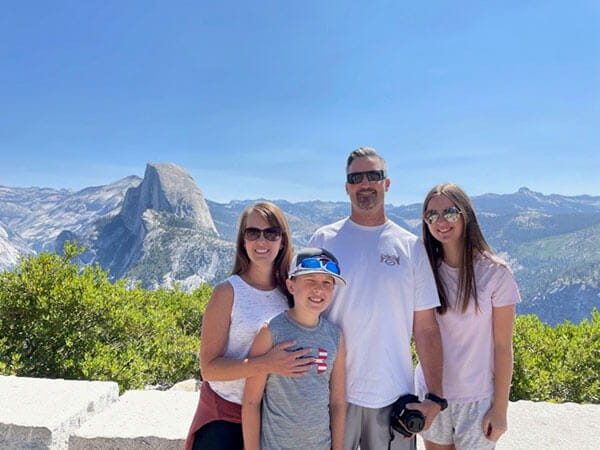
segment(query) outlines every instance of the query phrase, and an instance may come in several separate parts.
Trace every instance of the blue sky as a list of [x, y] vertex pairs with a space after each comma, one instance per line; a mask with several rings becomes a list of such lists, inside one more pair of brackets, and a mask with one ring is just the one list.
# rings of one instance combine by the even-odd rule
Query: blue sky
[[0, 22], [0, 185], [65, 187], [75, 189], [108, 183], [132, 174], [142, 176], [147, 162], [173, 162], [187, 168], [208, 199], [220, 201], [261, 197], [292, 200], [344, 200], [344, 165], [348, 152], [361, 145], [375, 146], [388, 161], [392, 184], [387, 200], [395, 205], [420, 201], [433, 184], [454, 180], [473, 195], [489, 192], [510, 193], [523, 186], [545, 193], [600, 195], [600, 4], [596, 1], [426, 1], [422, 2], [254, 1], [57, 1], [4, 2]]

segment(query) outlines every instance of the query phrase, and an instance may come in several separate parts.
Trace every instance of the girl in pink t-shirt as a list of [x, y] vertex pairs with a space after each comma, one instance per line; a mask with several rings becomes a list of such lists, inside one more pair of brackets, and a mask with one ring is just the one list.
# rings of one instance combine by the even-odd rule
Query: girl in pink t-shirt
[[[517, 285], [505, 262], [495, 256], [482, 234], [471, 202], [466, 193], [456, 184], [446, 183], [434, 187], [428, 194], [423, 205], [423, 238], [435, 278], [441, 305], [436, 312], [441, 334], [444, 358], [443, 377], [443, 390], [449, 406], [437, 416], [429, 429], [421, 434], [428, 450], [457, 449], [491, 449], [507, 428], [507, 411], [512, 370], [512, 334], [516, 302], [520, 301]], [[416, 373], [417, 390], [422, 393], [428, 392], [421, 369], [419, 366]]]

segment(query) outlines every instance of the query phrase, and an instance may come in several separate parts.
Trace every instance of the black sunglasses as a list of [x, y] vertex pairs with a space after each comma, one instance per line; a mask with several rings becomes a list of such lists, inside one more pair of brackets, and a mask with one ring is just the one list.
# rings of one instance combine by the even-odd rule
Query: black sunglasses
[[249, 241], [254, 241], [259, 239], [262, 234], [266, 240], [271, 241], [276, 241], [281, 238], [282, 234], [281, 228], [277, 227], [270, 227], [262, 230], [258, 228], [253, 227], [249, 227], [244, 230], [243, 234], [245, 239]]
[[347, 174], [347, 184], [358, 184], [362, 182], [365, 175], [368, 181], [372, 182], [376, 181], [380, 181], [386, 178], [386, 174], [384, 170], [370, 170], [372, 171], [355, 172]]
[[454, 207], [449, 207], [440, 212], [436, 210], [430, 210], [426, 211], [424, 215], [423, 220], [430, 225], [434, 224], [440, 216], [443, 216], [446, 221], [450, 222], [454, 222], [458, 221], [462, 212], [458, 208]]

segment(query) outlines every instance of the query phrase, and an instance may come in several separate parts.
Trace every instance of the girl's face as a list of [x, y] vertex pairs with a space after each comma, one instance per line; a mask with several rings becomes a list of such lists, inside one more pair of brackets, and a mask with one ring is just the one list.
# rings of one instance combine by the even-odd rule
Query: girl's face
[[444, 216], [444, 211], [450, 208], [456, 208], [453, 202], [443, 195], [436, 195], [430, 199], [427, 205], [426, 214], [431, 211], [435, 211], [439, 214], [437, 220], [431, 224], [427, 222], [428, 228], [433, 237], [437, 240], [444, 246], [453, 246], [460, 245], [464, 228], [464, 219], [462, 214], [458, 214], [458, 220], [454, 222], [448, 221]]
[[[277, 256], [282, 244], [281, 234], [274, 240], [270, 240], [265, 237], [264, 230], [268, 230], [273, 231], [274, 227], [267, 222], [257, 211], [251, 211], [246, 220], [245, 230], [252, 229], [262, 230], [257, 239], [251, 241], [248, 237], [244, 236], [244, 246], [252, 264], [273, 264]], [[274, 234], [268, 232], [268, 236], [272, 239]]]

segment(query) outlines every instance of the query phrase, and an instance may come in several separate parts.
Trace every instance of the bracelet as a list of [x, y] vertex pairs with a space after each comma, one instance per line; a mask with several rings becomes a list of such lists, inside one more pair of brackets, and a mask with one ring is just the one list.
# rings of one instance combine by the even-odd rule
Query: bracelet
[[446, 399], [438, 396], [432, 393], [427, 393], [424, 398], [432, 401], [436, 403], [440, 406], [440, 411], [444, 410], [448, 407], [448, 403]]

